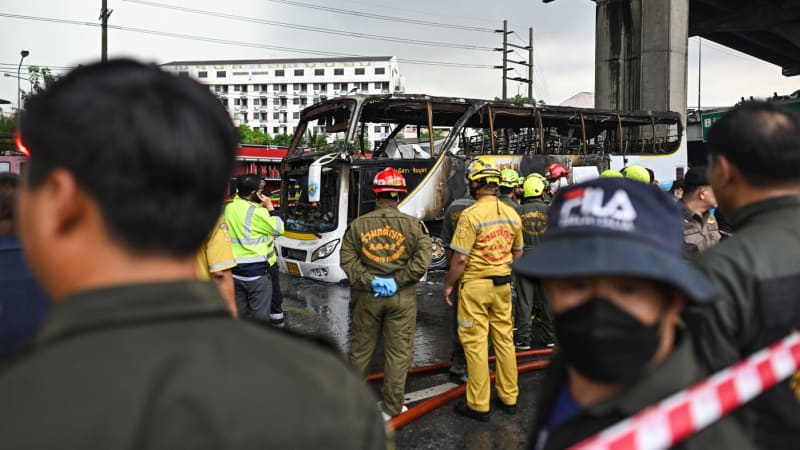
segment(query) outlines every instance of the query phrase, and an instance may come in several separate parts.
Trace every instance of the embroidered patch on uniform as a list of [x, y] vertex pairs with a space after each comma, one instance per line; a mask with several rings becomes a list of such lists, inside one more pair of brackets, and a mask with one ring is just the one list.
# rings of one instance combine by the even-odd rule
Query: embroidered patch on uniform
[[231, 242], [227, 224], [226, 222], [222, 222], [219, 224], [219, 228], [223, 235], [224, 240], [229, 243]]
[[706, 223], [709, 224], [715, 224], [716, 222], [715, 218], [710, 216], [706, 219]]
[[510, 262], [511, 258], [511, 250], [515, 236], [505, 227], [501, 226], [493, 230], [480, 238], [481, 248], [480, 252], [484, 258], [491, 263], [497, 263]]
[[471, 327], [473, 326], [473, 322], [471, 321], [458, 321], [458, 326], [463, 327]]
[[521, 215], [523, 227], [523, 231], [526, 235], [537, 236], [543, 234], [547, 225], [547, 216], [540, 211], [532, 211]]
[[384, 227], [371, 230], [361, 234], [360, 239], [362, 244], [361, 249], [362, 254], [373, 261], [381, 264], [396, 261], [406, 252], [405, 240], [405, 236], [401, 233], [395, 230], [389, 225], [385, 225]]

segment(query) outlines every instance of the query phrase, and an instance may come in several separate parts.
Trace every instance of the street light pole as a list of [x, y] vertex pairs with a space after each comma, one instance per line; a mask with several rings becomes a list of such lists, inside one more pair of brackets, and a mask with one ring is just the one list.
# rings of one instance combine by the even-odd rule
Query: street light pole
[[17, 77], [18, 84], [17, 95], [18, 93], [17, 110], [19, 111], [21, 108], [21, 88], [20, 84], [21, 78], [21, 66], [24, 59], [26, 57], [30, 54], [28, 50], [21, 50], [20, 54], [21, 58], [18, 66], [18, 70]]

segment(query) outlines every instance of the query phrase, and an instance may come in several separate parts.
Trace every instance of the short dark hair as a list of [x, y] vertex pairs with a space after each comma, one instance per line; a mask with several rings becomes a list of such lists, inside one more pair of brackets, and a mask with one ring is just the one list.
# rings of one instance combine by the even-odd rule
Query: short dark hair
[[238, 176], [236, 185], [237, 191], [238, 196], [244, 199], [250, 198], [251, 194], [259, 188], [260, 181], [260, 177], [255, 174], [249, 173]]
[[756, 101], [749, 101], [736, 106], [713, 124], [708, 133], [708, 150], [711, 155], [723, 155], [742, 172], [743, 177], [753, 186], [766, 186], [800, 182], [800, 114], [770, 102]]
[[61, 168], [72, 173], [80, 187], [92, 197], [101, 211], [105, 226], [113, 240], [125, 248], [141, 252], [186, 256], [197, 251], [220, 215], [228, 178], [232, 172], [237, 146], [237, 135], [227, 112], [207, 88], [192, 80], [167, 73], [156, 66], [125, 59], [118, 59], [79, 67], [27, 102], [20, 123], [21, 138], [31, 153], [26, 183], [31, 187], [38, 187], [54, 169]]

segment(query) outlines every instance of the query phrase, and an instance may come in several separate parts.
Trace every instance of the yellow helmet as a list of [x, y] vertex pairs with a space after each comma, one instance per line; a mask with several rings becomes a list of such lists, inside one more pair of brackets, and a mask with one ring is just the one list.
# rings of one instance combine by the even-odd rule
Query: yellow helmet
[[480, 156], [472, 159], [467, 167], [467, 179], [471, 181], [480, 181], [489, 184], [498, 184], [500, 180], [500, 171], [495, 161], [487, 156]]
[[600, 174], [600, 178], [622, 178], [624, 177], [623, 173], [617, 170], [611, 169], [607, 169]]
[[623, 177], [630, 179], [642, 182], [650, 185], [651, 179], [650, 174], [648, 170], [644, 167], [639, 165], [634, 165], [626, 167], [622, 171]]
[[542, 195], [547, 186], [545, 180], [540, 176], [535, 176], [536, 174], [531, 174], [524, 180], [523, 187], [523, 195], [525, 198], [532, 197], [537, 197]]
[[501, 171], [500, 176], [500, 180], [499, 185], [503, 187], [512, 188], [518, 186], [519, 182], [519, 175], [514, 169], [506, 168]]

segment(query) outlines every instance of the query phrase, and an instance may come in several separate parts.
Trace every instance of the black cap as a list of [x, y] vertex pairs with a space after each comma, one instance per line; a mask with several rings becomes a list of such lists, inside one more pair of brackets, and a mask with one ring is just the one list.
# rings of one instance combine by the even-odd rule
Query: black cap
[[709, 185], [706, 173], [706, 166], [695, 166], [688, 170], [684, 177], [684, 184], [694, 186], [704, 186]]
[[548, 227], [539, 244], [525, 253], [514, 266], [516, 273], [535, 278], [567, 278], [581, 276], [633, 276], [662, 282], [675, 286], [696, 302], [709, 302], [717, 293], [710, 282], [683, 259], [683, 219], [673, 199], [655, 186], [624, 178], [600, 178], [591, 181], [559, 189], [548, 216]]

